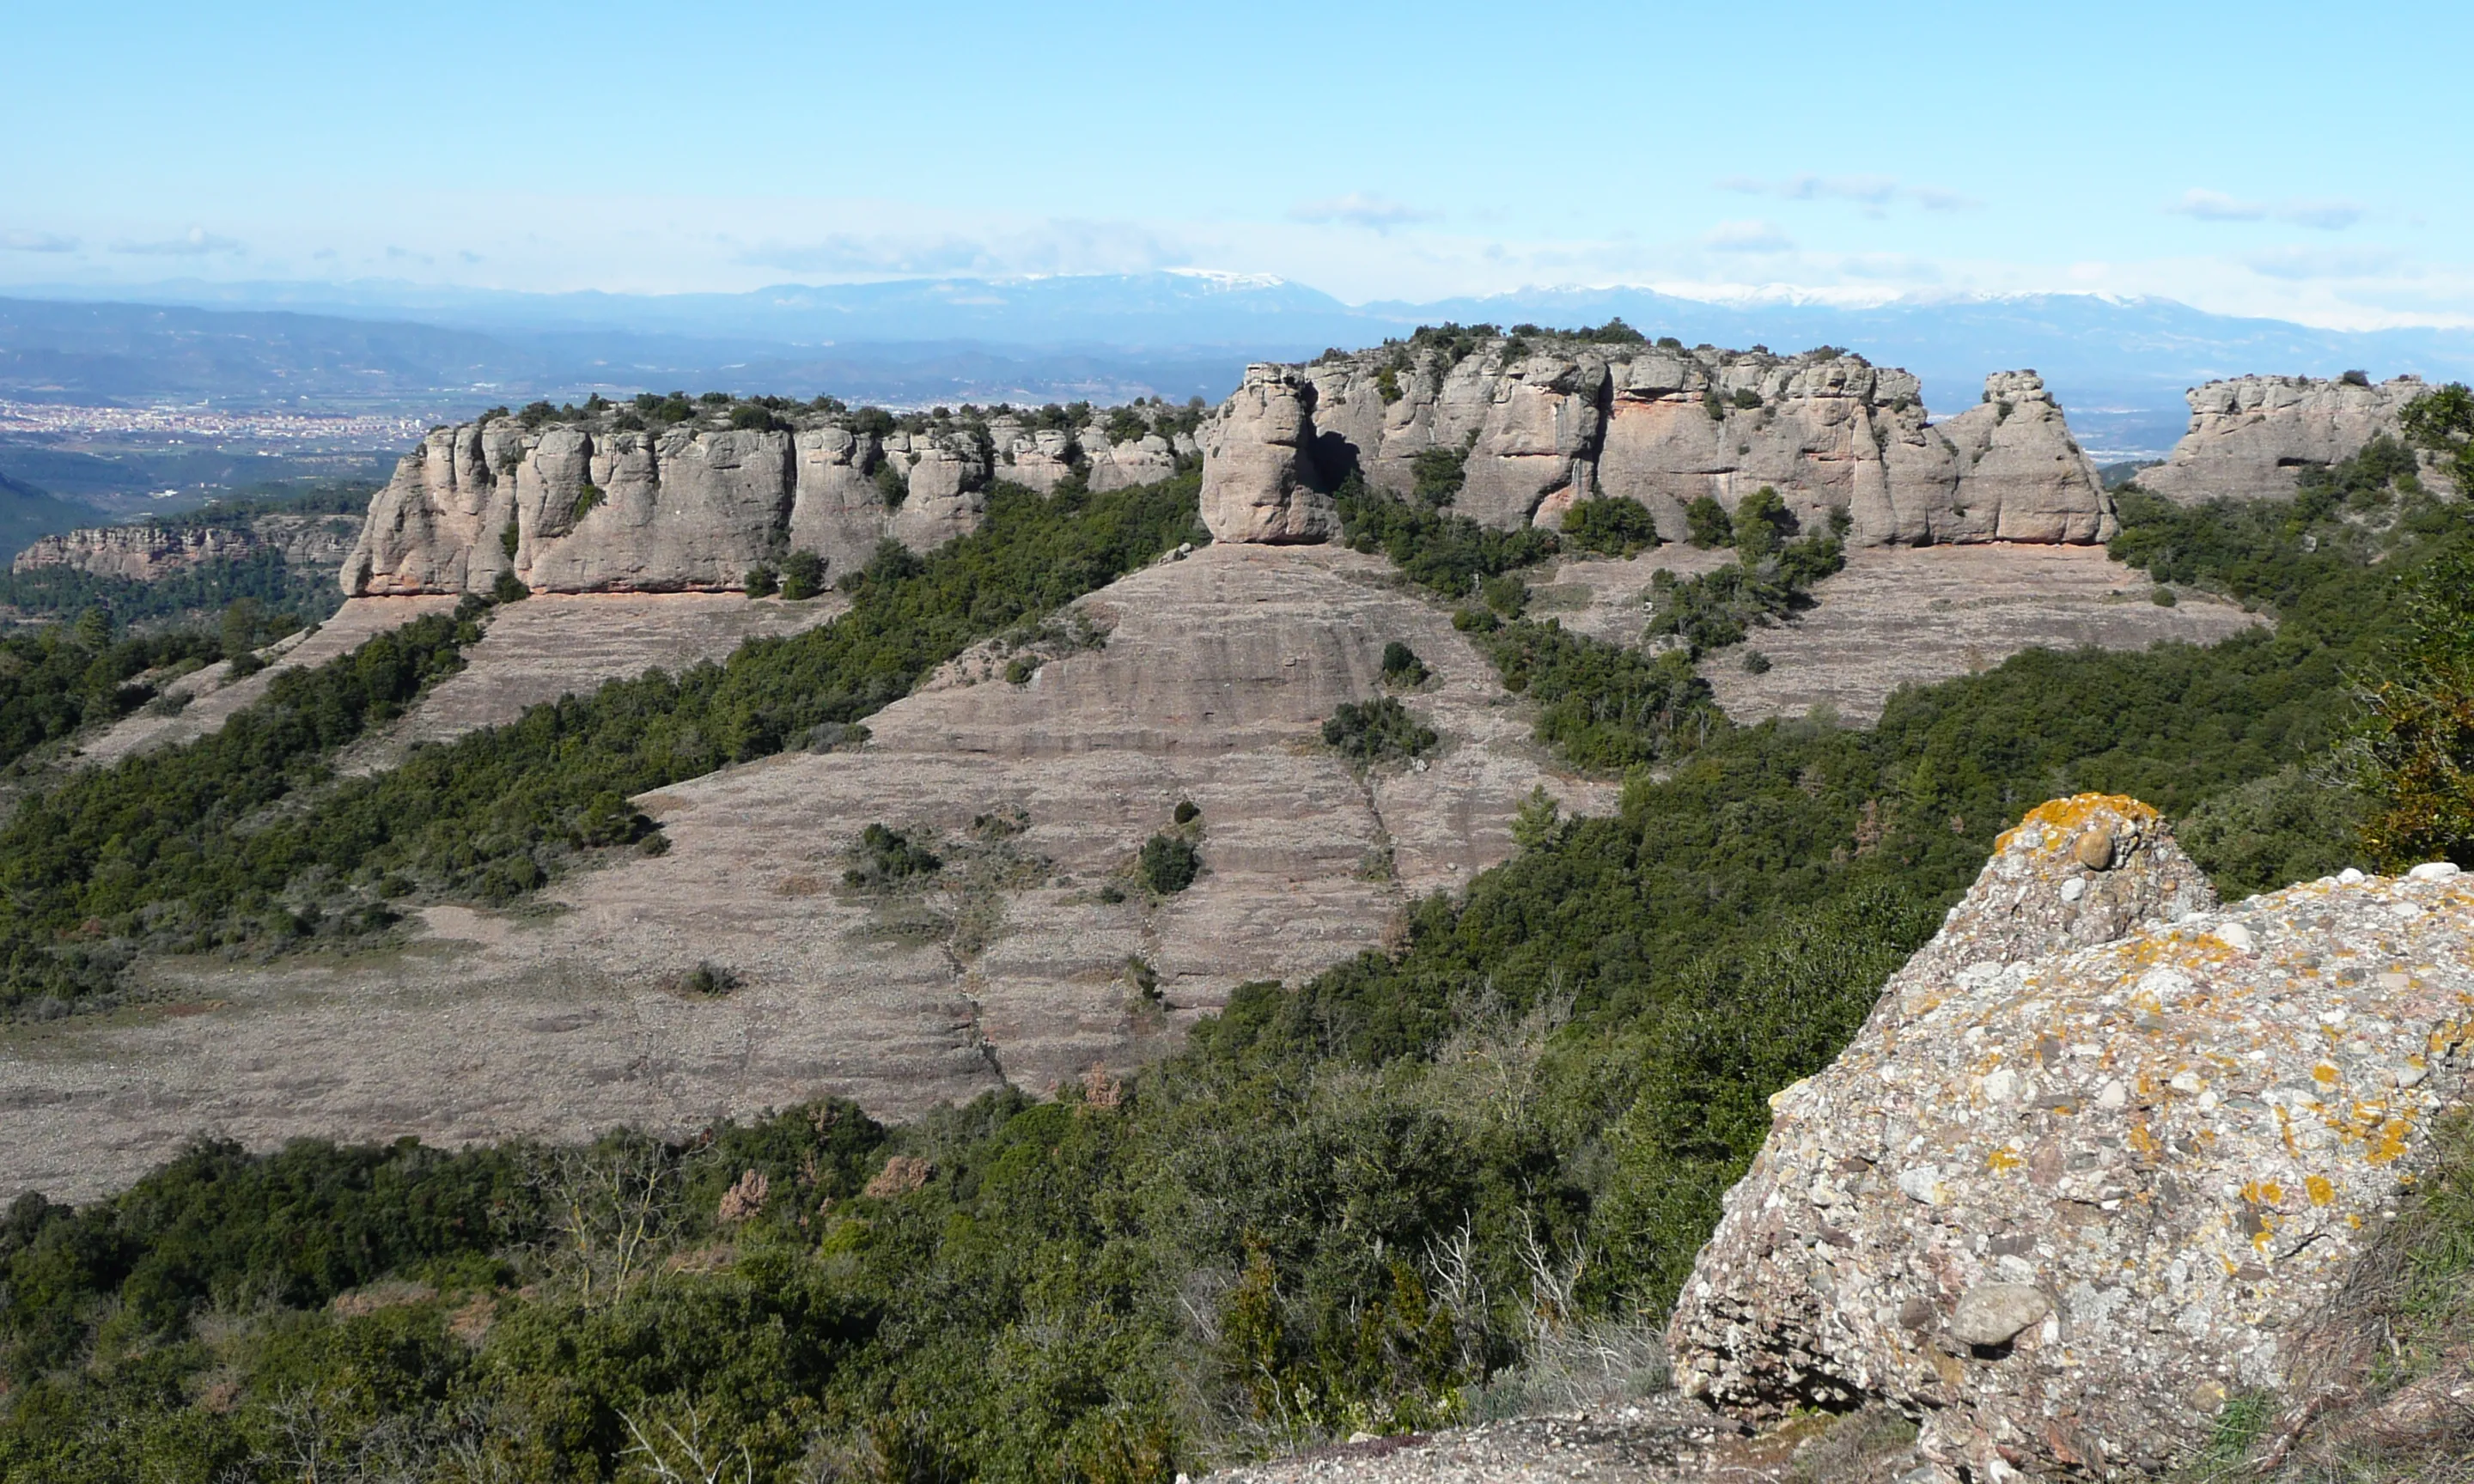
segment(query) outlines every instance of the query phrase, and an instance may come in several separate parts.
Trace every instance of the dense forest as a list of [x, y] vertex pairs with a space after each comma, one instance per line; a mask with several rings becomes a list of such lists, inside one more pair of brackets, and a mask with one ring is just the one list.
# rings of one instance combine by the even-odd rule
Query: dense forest
[[[573, 1479], [1166, 1480], [1213, 1459], [1337, 1436], [1428, 1426], [1521, 1406], [1592, 1367], [1655, 1373], [1654, 1335], [1718, 1207], [1768, 1128], [1767, 1093], [1827, 1063], [2024, 809], [2083, 788], [2132, 793], [2160, 806], [2229, 897], [2332, 870], [2473, 851], [2462, 764], [2474, 751], [2474, 520], [2376, 453], [2312, 478], [2293, 501], [2182, 508], [2125, 491], [2116, 555], [2164, 580], [2271, 610], [2278, 624], [2206, 648], [2025, 653], [1980, 675], [1900, 691], [1869, 730], [1816, 718], [1734, 726], [1689, 658], [1791, 614], [1838, 556], [1832, 532], [1791, 533], [1767, 510], [1704, 539], [1736, 547], [1732, 572], [1661, 598], [1667, 652], [1600, 643], [1528, 615], [1523, 573], [1557, 549], [1551, 534], [1488, 532], [1443, 510], [1458, 469], [1425, 468], [1410, 497], [1345, 490], [1346, 537], [1436, 597], [1535, 708], [1540, 742], [1627, 779], [1614, 815], [1565, 819], [1540, 795], [1522, 810], [1513, 860], [1413, 909], [1406, 943], [1292, 985], [1250, 984], [1167, 1061], [1036, 1101], [1008, 1090], [894, 1128], [829, 1100], [668, 1143], [619, 1131], [584, 1149], [199, 1145], [125, 1194], [74, 1210], [27, 1195], [0, 1221], [0, 1480]], [[1194, 536], [1192, 479], [1103, 496], [1000, 490], [983, 531], [924, 559], [886, 548], [837, 623], [685, 674], [615, 683], [359, 781], [326, 777], [332, 750], [449, 670], [489, 613], [478, 602], [296, 678], [216, 742], [69, 780], [23, 807], [1, 843], [10, 1001], [73, 1009], [114, 993], [116, 955], [160, 945], [270, 947], [375, 933], [405, 898], [511, 899], [598, 850], [660, 848], [627, 796], [734, 760], [836, 741], [969, 641], [1024, 624]], [[1372, 760], [1414, 749], [1378, 702], [1339, 730]], [[297, 804], [233, 846], [224, 823], [277, 798]], [[1592, 516], [1591, 540], [1635, 549], [1655, 534]]]

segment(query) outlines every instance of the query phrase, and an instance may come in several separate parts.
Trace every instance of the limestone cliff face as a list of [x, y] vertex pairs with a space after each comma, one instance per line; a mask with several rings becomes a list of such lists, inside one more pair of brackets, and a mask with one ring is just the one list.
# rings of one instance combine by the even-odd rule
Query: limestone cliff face
[[537, 590], [559, 592], [721, 590], [740, 587], [748, 569], [799, 549], [823, 556], [832, 576], [862, 563], [885, 538], [924, 551], [978, 528], [992, 482], [1008, 479], [1046, 493], [1079, 470], [1097, 491], [1168, 479], [1200, 449], [1168, 412], [1152, 410], [1154, 432], [1113, 443], [1103, 428], [1032, 427], [1022, 418], [909, 419], [913, 427], [885, 429], [885, 419], [794, 410], [764, 428], [728, 428], [698, 419], [653, 431], [604, 410], [530, 429], [506, 417], [430, 432], [376, 498], [356, 545], [333, 556], [350, 595], [483, 591], [508, 571]]
[[290, 564], [328, 568], [342, 562], [353, 546], [362, 520], [357, 515], [263, 515], [235, 527], [178, 527], [146, 523], [78, 530], [41, 538], [14, 558], [12, 569], [21, 573], [46, 567], [65, 567], [101, 576], [146, 582], [158, 581], [185, 568], [221, 558], [243, 558], [273, 549]]
[[2474, 886], [2445, 863], [2387, 879], [2348, 873], [2221, 908], [2153, 810], [2129, 799], [2085, 796], [2041, 805], [2011, 832], [1936, 938], [1890, 980], [1868, 1022], [1830, 1068], [1773, 1096], [1774, 1127], [1686, 1283], [1668, 1332], [1681, 1389], [1756, 1416], [1877, 1398], [1923, 1420], [1922, 1449], [1946, 1477], [2110, 1476], [2168, 1472], [2209, 1442], [2219, 1407], [2244, 1391], [2299, 1405], [2328, 1377], [2312, 1372], [2359, 1338], [2325, 1327], [2402, 1188], [2434, 1157], [2433, 1122], [2474, 1089]]
[[[2139, 475], [2141, 487], [2185, 504], [2221, 496], [2235, 499], [2292, 497], [2303, 467], [2335, 463], [2355, 454], [2378, 435], [2397, 436], [2403, 407], [2430, 389], [2419, 376], [2404, 375], [2377, 384], [2317, 378], [2253, 375], [2206, 383], [2185, 394], [2192, 413], [2188, 429], [2163, 465]], [[2445, 484], [2426, 458], [2424, 478]]]
[[[1306, 420], [1294, 445], [1311, 450], [1313, 467], [1296, 477], [1325, 491], [1353, 468], [1374, 487], [1409, 491], [1419, 454], [1466, 455], [1456, 511], [1493, 527], [1556, 526], [1574, 501], [1598, 494], [1640, 501], [1671, 539], [1686, 535], [1685, 507], [1705, 494], [1729, 507], [1766, 485], [1807, 524], [1846, 510], [1858, 544], [2003, 540], [2086, 543], [2109, 539], [2115, 526], [2110, 498], [2034, 372], [2004, 372], [1988, 379], [1982, 404], [1940, 425], [1927, 422], [1914, 376], [1836, 352], [1788, 357], [1666, 346], [1590, 344], [1558, 339], [1533, 347], [1494, 339], [1458, 355], [1435, 347], [1396, 347], [1294, 368], [1259, 368], [1205, 433], [1205, 484], [1225, 513], [1286, 507], [1288, 428], [1257, 406], [1275, 371], [1296, 379]], [[1212, 527], [1221, 539], [1249, 539], [1243, 519]]]

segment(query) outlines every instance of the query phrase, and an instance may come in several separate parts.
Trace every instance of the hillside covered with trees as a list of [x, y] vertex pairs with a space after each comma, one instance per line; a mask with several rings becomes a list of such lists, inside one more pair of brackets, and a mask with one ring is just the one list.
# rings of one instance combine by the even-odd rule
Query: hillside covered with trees
[[[1512, 1407], [1574, 1363], [1654, 1368], [1653, 1331], [1769, 1123], [1768, 1094], [1828, 1063], [1978, 870], [1996, 834], [2048, 797], [2097, 789], [2154, 802], [2228, 898], [2354, 866], [2474, 857], [2474, 518], [2378, 452], [2309, 480], [2295, 500], [2182, 507], [2125, 491], [2114, 554], [2154, 577], [2261, 606], [2277, 624], [2210, 647], [2029, 652], [1968, 678], [1902, 691], [1869, 730], [1807, 719], [1734, 725], [1691, 663], [1796, 606], [1841, 556], [1828, 531], [1789, 537], [1761, 514], [1701, 534], [1734, 563], [1661, 592], [1664, 653], [1591, 640], [1529, 612], [1524, 574], [1558, 549], [1551, 533], [1494, 533], [1443, 510], [1453, 471], [1421, 469], [1419, 492], [1341, 491], [1346, 539], [1455, 610], [1561, 757], [1624, 780], [1615, 813], [1572, 819], [1534, 797], [1507, 864], [1414, 906], [1402, 944], [1293, 984], [1250, 984], [1167, 1060], [1036, 1100], [1012, 1089], [892, 1128], [831, 1099], [668, 1143], [622, 1130], [585, 1147], [197, 1146], [123, 1195], [74, 1209], [26, 1195], [0, 1221], [0, 1479], [1168, 1479], [1219, 1458], [1367, 1432], [1426, 1428]], [[133, 953], [224, 945], [269, 952], [378, 942], [406, 899], [509, 903], [604, 851], [663, 848], [631, 796], [859, 725], [947, 659], [1194, 539], [1196, 482], [1108, 492], [997, 491], [982, 530], [923, 558], [889, 547], [849, 579], [850, 612], [803, 635], [751, 642], [725, 665], [606, 685], [359, 779], [333, 777], [336, 753], [451, 671], [489, 615], [478, 599], [283, 682], [215, 738], [43, 785], [0, 838], [0, 1001], [20, 1017], [111, 1005]], [[0, 700], [0, 737], [51, 737], [163, 656], [89, 629], [32, 639]], [[1339, 730], [1371, 758], [1416, 753], [1414, 732], [1369, 706]], [[1620, 551], [1656, 536], [1594, 513], [1575, 537]], [[2463, 448], [2474, 416], [2418, 423], [2435, 446]], [[2463, 1232], [2446, 1227], [2433, 1249], [2467, 1269]]]

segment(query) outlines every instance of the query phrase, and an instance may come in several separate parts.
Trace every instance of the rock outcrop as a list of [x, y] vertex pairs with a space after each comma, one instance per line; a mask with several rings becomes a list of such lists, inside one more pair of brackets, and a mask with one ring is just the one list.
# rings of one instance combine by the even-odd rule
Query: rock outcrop
[[341, 562], [344, 588], [351, 596], [486, 591], [506, 572], [541, 592], [715, 591], [740, 588], [749, 570], [801, 549], [824, 557], [830, 576], [861, 564], [885, 539], [923, 551], [978, 528], [992, 482], [1006, 478], [1046, 492], [1078, 471], [1099, 491], [1167, 479], [1199, 449], [1172, 413], [1154, 407], [1119, 442], [1096, 424], [1078, 433], [1030, 424], [1015, 415], [891, 419], [798, 409], [734, 420], [731, 406], [699, 406], [697, 417], [655, 431], [625, 412], [600, 408], [531, 426], [504, 416], [431, 432], [375, 498], [358, 542]]
[[2091, 543], [2111, 537], [2112, 503], [2039, 377], [2027, 371], [1989, 377], [1980, 404], [1938, 425], [1928, 420], [1914, 376], [1830, 349], [1792, 357], [1673, 346], [1556, 340], [1412, 343], [1292, 368], [1255, 367], [1204, 436], [1205, 489], [1226, 491], [1205, 517], [1220, 539], [1303, 539], [1283, 522], [1244, 513], [1293, 508], [1293, 488], [1327, 492], [1352, 470], [1379, 489], [1411, 491], [1421, 456], [1459, 459], [1463, 480], [1452, 508], [1489, 526], [1557, 525], [1574, 501], [1598, 494], [1640, 501], [1669, 539], [1686, 535], [1686, 506], [1705, 494], [1729, 507], [1766, 485], [1807, 525], [1846, 511], [1859, 545], [2000, 540]]
[[1222, 408], [1204, 435], [1201, 516], [1216, 539], [1273, 543], [1323, 541], [1338, 528], [1332, 500], [1322, 489], [1314, 451], [1316, 387], [1290, 368], [1260, 364], [1248, 367], [1242, 386]]
[[270, 515], [254, 517], [244, 524], [197, 526], [148, 522], [77, 530], [40, 538], [14, 557], [12, 570], [22, 573], [48, 567], [64, 567], [102, 576], [152, 583], [213, 560], [245, 558], [272, 549], [288, 563], [311, 568], [333, 567], [352, 549], [362, 521], [360, 516], [336, 515]]
[[[2380, 435], [2397, 436], [2403, 407], [2430, 389], [2419, 376], [2402, 375], [2384, 382], [2256, 375], [2206, 383], [2186, 393], [2191, 411], [2189, 429], [2162, 465], [2139, 474], [2141, 488], [2185, 504], [2219, 497], [2244, 499], [2292, 497], [2302, 468], [2345, 460]], [[2427, 483], [2439, 476], [2426, 457], [2424, 474]]]
[[2127, 799], [2087, 796], [2042, 805], [2014, 829], [1937, 938], [1892, 979], [1871, 1019], [1831, 1067], [1775, 1095], [1776, 1124], [1685, 1287], [1669, 1330], [1679, 1382], [1689, 1394], [1756, 1415], [1879, 1398], [1923, 1420], [1922, 1448], [1949, 1478], [2165, 1471], [2203, 1447], [2227, 1398], [2249, 1391], [2298, 1403], [2359, 1263], [2429, 1152], [2434, 1116], [2467, 1096], [2474, 1032], [2474, 880], [2439, 865], [2398, 878], [2326, 878], [2219, 909], [2152, 810]]

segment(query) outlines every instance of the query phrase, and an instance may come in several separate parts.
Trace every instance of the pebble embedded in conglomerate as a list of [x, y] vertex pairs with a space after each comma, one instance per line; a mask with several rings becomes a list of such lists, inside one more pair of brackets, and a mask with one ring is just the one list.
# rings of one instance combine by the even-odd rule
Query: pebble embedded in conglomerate
[[1890, 981], [1869, 1023], [1831, 1066], [1774, 1097], [1775, 1127], [1686, 1284], [1669, 1331], [1678, 1378], [1687, 1392], [1754, 1416], [1878, 1397], [1923, 1420], [1922, 1451], [1948, 1472], [1965, 1466], [1977, 1480], [2048, 1472], [2161, 1472], [2207, 1442], [2215, 1414], [2235, 1392], [2291, 1390], [2299, 1348], [2427, 1158], [2435, 1116], [2464, 1100], [2474, 1032], [2474, 880], [2442, 862], [2391, 879], [2350, 872], [2221, 907], [2149, 807], [2093, 794], [2044, 804], [2011, 832], [1941, 933]]

